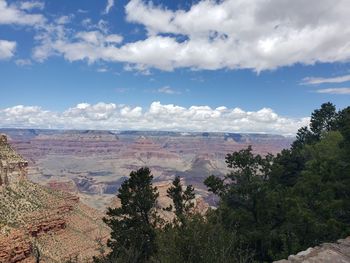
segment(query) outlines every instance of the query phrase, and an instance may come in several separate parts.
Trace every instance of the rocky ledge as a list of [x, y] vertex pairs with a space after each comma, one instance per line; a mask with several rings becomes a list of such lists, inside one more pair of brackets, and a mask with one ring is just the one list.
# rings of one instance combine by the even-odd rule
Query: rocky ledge
[[103, 223], [98, 212], [81, 204], [79, 198], [69, 193], [50, 189], [33, 183], [27, 180], [27, 162], [11, 148], [7, 141], [6, 136], [0, 135], [0, 263], [23, 263], [36, 262], [32, 252], [39, 251], [41, 258], [40, 262], [64, 262], [73, 257], [77, 257], [78, 262], [86, 262], [98, 253], [96, 239], [99, 238], [104, 243], [109, 235], [109, 231]]
[[321, 263], [319, 262], [326, 263], [345, 263], [350, 262], [350, 236], [345, 239], [341, 239], [334, 243], [325, 243], [320, 245], [313, 248], [308, 248], [307, 250], [297, 253], [299, 254], [289, 256], [287, 260], [282, 260], [274, 262], [276, 263]]
[[13, 230], [7, 235], [0, 236], [0, 262], [14, 263], [17, 262], [33, 262], [31, 257], [32, 249], [31, 242], [27, 239], [25, 234], [22, 232], [17, 230]]

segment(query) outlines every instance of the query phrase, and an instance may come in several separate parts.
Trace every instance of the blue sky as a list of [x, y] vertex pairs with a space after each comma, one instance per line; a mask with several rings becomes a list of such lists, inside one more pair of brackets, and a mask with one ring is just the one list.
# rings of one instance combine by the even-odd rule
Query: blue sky
[[293, 134], [299, 126], [307, 124], [310, 112], [324, 102], [331, 101], [340, 108], [348, 106], [350, 101], [350, 28], [348, 30], [350, 6], [349, 1], [312, 0], [307, 2], [279, 0], [261, 1], [164, 1], [60, 0], [16, 1], [0, 0], [0, 126], [9, 127], [132, 129], [205, 130], [213, 131], [266, 132]]

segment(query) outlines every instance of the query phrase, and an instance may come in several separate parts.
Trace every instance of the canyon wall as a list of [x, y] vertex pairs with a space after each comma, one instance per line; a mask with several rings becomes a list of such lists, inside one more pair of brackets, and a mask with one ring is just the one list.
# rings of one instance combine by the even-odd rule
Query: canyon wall
[[254, 152], [259, 154], [276, 153], [289, 146], [293, 139], [277, 135], [259, 134], [205, 133], [165, 132], [157, 131], [121, 131], [117, 132], [109, 131], [80, 131], [13, 129], [2, 129], [0, 131], [7, 134], [12, 145], [29, 162], [28, 177], [31, 181], [59, 190], [64, 190], [79, 196], [81, 201], [88, 205], [103, 211], [111, 202], [122, 182], [127, 178], [131, 171], [147, 165], [151, 170], [156, 183], [164, 183], [173, 180], [175, 176], [180, 176], [186, 185], [191, 184], [196, 188], [196, 193], [212, 204], [213, 200], [202, 181], [211, 174], [222, 175], [228, 172], [225, 161], [225, 155], [252, 145]]
[[18, 182], [26, 176], [27, 172], [26, 167], [27, 169], [28, 163], [22, 157], [13, 150], [7, 141], [6, 135], [1, 134], [0, 137], [0, 187], [12, 185]]
[[11, 147], [5, 135], [0, 135], [0, 160], [1, 166], [0, 175], [2, 182], [0, 186], [0, 262], [12, 263], [17, 262], [35, 262], [35, 255], [40, 254], [41, 262], [63, 262], [68, 259], [77, 257], [79, 261], [91, 260], [92, 256], [98, 253], [98, 244], [95, 240], [99, 239], [105, 242], [109, 235], [109, 231], [101, 220], [102, 214], [80, 203], [79, 197], [66, 192], [54, 190], [30, 182], [27, 178], [28, 163]]

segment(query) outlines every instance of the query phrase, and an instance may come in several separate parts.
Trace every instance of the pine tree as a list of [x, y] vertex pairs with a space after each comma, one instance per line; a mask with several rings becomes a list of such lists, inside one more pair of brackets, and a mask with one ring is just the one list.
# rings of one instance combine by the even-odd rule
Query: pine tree
[[107, 245], [112, 250], [108, 257], [108, 262], [148, 262], [157, 251], [157, 246], [155, 240], [156, 235], [155, 228], [157, 221], [155, 209], [156, 202], [158, 195], [157, 188], [152, 186], [152, 182], [153, 176], [148, 168], [140, 168], [139, 170], [131, 172], [128, 180], [124, 181], [119, 190], [118, 197], [121, 202], [121, 207], [117, 208], [109, 208], [106, 216], [103, 221], [111, 228], [111, 237], [108, 241]]
[[172, 199], [174, 206], [174, 207], [171, 205], [165, 209], [168, 211], [173, 211], [175, 208], [174, 212], [177, 218], [181, 224], [185, 224], [185, 219], [189, 214], [192, 207], [193, 209], [194, 203], [192, 202], [195, 197], [194, 189], [192, 185], [188, 185], [184, 192], [181, 184], [180, 177], [177, 176], [174, 180], [171, 187], [167, 190], [167, 196]]

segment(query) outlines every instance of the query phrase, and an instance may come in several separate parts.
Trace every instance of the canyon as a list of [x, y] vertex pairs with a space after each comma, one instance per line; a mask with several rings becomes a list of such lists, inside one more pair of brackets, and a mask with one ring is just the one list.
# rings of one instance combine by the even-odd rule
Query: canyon
[[102, 221], [106, 207], [120, 205], [116, 195], [118, 188], [131, 171], [147, 165], [154, 175], [154, 183], [160, 194], [157, 205], [161, 217], [170, 222], [174, 215], [163, 210], [172, 203], [166, 192], [175, 176], [180, 176], [184, 185], [193, 184], [197, 190], [193, 210], [203, 214], [214, 202], [203, 184], [204, 178], [212, 173], [222, 175], [227, 171], [224, 159], [227, 153], [253, 145], [255, 152], [263, 154], [270, 152], [275, 153], [288, 146], [291, 141], [283, 136], [194, 133], [151, 132], [71, 131], [44, 130], [1, 129], [0, 144], [0, 262], [36, 262], [37, 257], [42, 262], [64, 262], [70, 259], [88, 263], [106, 242], [109, 236], [109, 230]]
[[98, 239], [104, 244], [109, 236], [109, 231], [102, 221], [102, 214], [80, 202], [79, 197], [64, 191], [55, 190], [30, 182], [27, 177], [28, 169], [28, 162], [11, 147], [5, 135], [0, 135], [0, 240], [0, 262], [12, 263], [19, 262], [36, 262], [40, 257], [40, 262], [64, 262], [70, 259], [77, 258], [81, 263], [85, 260], [91, 260], [92, 256], [97, 255], [99, 247]]
[[[116, 198], [116, 191], [131, 171], [143, 166], [150, 167], [154, 175], [154, 183], [160, 194], [157, 205], [160, 216], [167, 221], [172, 221], [174, 214], [163, 210], [172, 203], [166, 192], [175, 176], [180, 176], [183, 185], [193, 184], [196, 189], [196, 197], [194, 201], [194, 211], [204, 214], [211, 205], [215, 205], [215, 197], [210, 195], [203, 184], [205, 177], [211, 174], [222, 175], [227, 172], [225, 161], [225, 155], [252, 145], [254, 152], [264, 155], [271, 153], [275, 154], [290, 145], [292, 139], [275, 135], [247, 134], [149, 132], [73, 131], [4, 129], [0, 129], [0, 142], [0, 262], [13, 263], [35, 263], [38, 257], [42, 263], [64, 262], [71, 259], [77, 262], [91, 262], [92, 257], [99, 254], [109, 236], [109, 230], [102, 220], [106, 206], [119, 207], [121, 202]], [[334, 243], [325, 243], [290, 256], [285, 260], [275, 261], [279, 263], [287, 262], [349, 262], [349, 237]]]
[[61, 190], [71, 193], [79, 197], [84, 204], [103, 211], [111, 204], [120, 185], [128, 176], [130, 172], [144, 166], [149, 166], [154, 176], [154, 184], [167, 184], [177, 176], [181, 177], [185, 185], [191, 184], [195, 187], [197, 195], [210, 205], [215, 205], [215, 198], [209, 194], [203, 182], [205, 178], [212, 174], [220, 176], [228, 172], [225, 161], [225, 155], [244, 148], [251, 144], [254, 152], [264, 155], [268, 153], [276, 154], [284, 148], [288, 148], [293, 139], [279, 135], [257, 134], [211, 133], [164, 132], [160, 131], [118, 131], [64, 130], [10, 129], [0, 129], [0, 133], [6, 134], [15, 150], [28, 161], [28, 176], [29, 180], [52, 189]]

